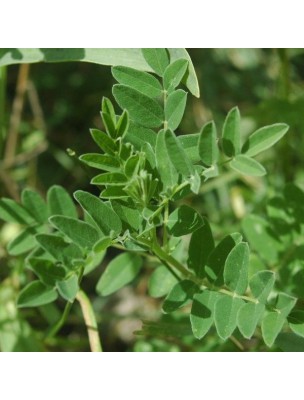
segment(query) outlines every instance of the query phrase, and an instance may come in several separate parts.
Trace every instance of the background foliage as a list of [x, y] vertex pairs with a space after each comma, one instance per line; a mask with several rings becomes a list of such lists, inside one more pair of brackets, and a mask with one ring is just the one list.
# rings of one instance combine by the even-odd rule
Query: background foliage
[[[228, 111], [237, 104], [242, 114], [241, 127], [243, 138], [261, 126], [285, 121], [290, 127], [289, 133], [273, 148], [263, 153], [259, 158], [269, 174], [262, 177], [243, 176], [228, 168], [220, 177], [205, 184], [198, 196], [188, 196], [186, 202], [208, 218], [217, 243], [226, 235], [239, 230], [245, 234], [253, 251], [250, 261], [250, 275], [268, 267], [279, 275], [282, 291], [303, 298], [303, 249], [301, 239], [301, 203], [303, 196], [302, 142], [303, 126], [301, 112], [304, 104], [303, 89], [303, 71], [304, 55], [300, 49], [193, 49], [189, 51], [198, 76], [201, 93], [200, 100], [189, 95], [185, 116], [177, 132], [184, 134], [198, 132], [203, 124], [214, 118], [221, 127]], [[0, 195], [18, 199], [21, 189], [26, 187], [37, 188], [44, 196], [52, 184], [61, 184], [70, 193], [80, 189], [98, 194], [98, 190], [88, 184], [95, 173], [79, 164], [75, 155], [96, 152], [96, 147], [88, 134], [89, 128], [102, 128], [99, 115], [101, 97], [112, 98], [111, 89], [114, 82], [109, 67], [77, 62], [64, 64], [41, 64], [10, 66], [7, 70], [1, 69], [1, 78], [7, 73], [7, 86], [5, 94], [0, 91], [0, 121], [1, 135], [6, 129], [8, 136], [2, 150]], [[183, 313], [173, 317], [160, 313], [159, 290], [155, 294], [150, 269], [143, 268], [134, 282], [110, 297], [98, 297], [95, 288], [102, 269], [121, 252], [111, 249], [103, 260], [100, 268], [89, 275], [84, 284], [86, 291], [92, 299], [105, 349], [109, 351], [265, 351], [266, 347], [257, 335], [252, 340], [244, 340], [236, 334], [224, 342], [212, 331], [201, 341], [194, 339], [189, 324], [183, 321]], [[6, 245], [21, 227], [13, 223], [1, 224], [0, 239], [0, 302], [0, 349], [6, 351], [22, 351], [42, 350], [77, 351], [88, 350], [88, 343], [79, 308], [75, 306], [66, 325], [58, 336], [46, 343], [43, 339], [43, 330], [61, 314], [64, 303], [35, 309], [16, 309], [15, 301], [17, 293], [26, 281], [20, 257], [7, 257]], [[287, 331], [279, 336], [272, 350], [300, 350], [304, 345], [299, 337]], [[266, 236], [260, 241], [254, 230], [259, 223]], [[303, 314], [294, 315], [295, 332], [301, 325]], [[162, 319], [162, 330], [156, 322]], [[174, 323], [179, 323], [177, 333]], [[147, 296], [148, 290], [154, 297]], [[142, 320], [150, 321], [142, 325]], [[260, 222], [265, 217], [267, 222]], [[284, 242], [284, 249], [279, 247]]]

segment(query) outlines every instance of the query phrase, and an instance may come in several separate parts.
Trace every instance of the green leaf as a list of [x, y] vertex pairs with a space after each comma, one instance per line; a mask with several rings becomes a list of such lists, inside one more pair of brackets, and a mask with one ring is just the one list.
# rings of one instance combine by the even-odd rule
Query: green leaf
[[93, 248], [93, 252], [96, 253], [100, 253], [105, 251], [112, 243], [112, 239], [109, 237], [103, 237], [97, 242], [95, 244]]
[[226, 260], [229, 254], [234, 247], [239, 241], [232, 234], [225, 237], [215, 248], [210, 254], [206, 265], [205, 270], [209, 280], [214, 281], [218, 281], [219, 285], [221, 285], [224, 283], [223, 274]]
[[33, 224], [34, 220], [32, 216], [24, 207], [13, 200], [8, 198], [1, 198], [0, 201], [0, 219], [7, 222], [11, 222], [18, 223], [24, 225]]
[[114, 120], [112, 116], [113, 115], [103, 112], [101, 112], [101, 116], [104, 127], [108, 135], [113, 138], [116, 138], [117, 133], [116, 128], [116, 116]]
[[121, 84], [132, 87], [134, 89], [135, 89], [149, 97], [160, 97], [162, 94], [162, 87], [159, 81], [152, 75], [146, 72], [140, 71], [136, 69], [121, 66], [117, 66], [112, 68], [112, 73], [115, 79]]
[[201, 339], [207, 334], [213, 323], [214, 319], [214, 314], [215, 304], [219, 299], [223, 295], [219, 293], [214, 291], [205, 290], [201, 293], [194, 295], [190, 318], [192, 329], [194, 335], [197, 339]]
[[36, 246], [37, 246], [37, 243], [34, 236], [38, 233], [42, 233], [44, 229], [41, 227], [27, 227], [12, 240], [8, 243], [7, 249], [9, 254], [15, 256], [23, 254], [31, 250]]
[[187, 93], [180, 89], [171, 93], [168, 97], [165, 104], [165, 119], [167, 122], [167, 127], [173, 131], [177, 129], [183, 117], [186, 105], [187, 99]]
[[48, 286], [55, 286], [57, 280], [61, 280], [65, 278], [66, 273], [63, 267], [55, 265], [53, 261], [48, 260], [35, 257], [28, 257], [28, 263], [30, 268], [37, 276], [42, 282], [44, 284]]
[[262, 322], [262, 335], [265, 342], [267, 346], [271, 347], [282, 329], [288, 315], [296, 303], [296, 299], [284, 293], [280, 293], [278, 296], [276, 306], [276, 311], [269, 312], [265, 317]]
[[[194, 175], [195, 171], [193, 166], [191, 162], [188, 158], [181, 145], [177, 139], [176, 135], [170, 130], [166, 130], [165, 134], [165, 144], [168, 156], [176, 170], [179, 173], [186, 178]], [[158, 135], [160, 135], [160, 131]], [[168, 158], [167, 161], [168, 164]]]
[[221, 297], [216, 301], [214, 311], [214, 319], [217, 332], [220, 337], [224, 340], [228, 339], [232, 334], [237, 326], [237, 316], [240, 309], [243, 305], [244, 301], [239, 298], [225, 295]]
[[51, 224], [57, 228], [61, 232], [69, 238], [73, 242], [81, 247], [91, 249], [98, 240], [99, 239], [99, 235], [96, 229], [86, 222], [71, 218], [72, 217], [58, 216], [54, 216], [50, 218]]
[[276, 344], [279, 348], [285, 352], [304, 352], [304, 339], [300, 337], [293, 333], [280, 333], [277, 338], [276, 340]]
[[48, 209], [46, 203], [38, 193], [34, 191], [29, 189], [25, 189], [22, 193], [22, 203], [23, 205], [27, 210], [35, 219], [38, 223], [42, 223], [42, 224], [46, 222], [48, 217]]
[[169, 58], [167, 50], [163, 48], [143, 48], [142, 51], [144, 58], [148, 64], [153, 70], [155, 72], [160, 76], [163, 76], [167, 66], [169, 65]]
[[115, 201], [111, 201], [111, 204], [113, 209], [119, 217], [121, 219], [122, 223], [126, 225], [125, 229], [139, 230], [142, 222], [142, 216], [139, 210], [130, 202], [117, 201], [113, 200]]
[[243, 146], [242, 153], [245, 153], [247, 156], [252, 157], [266, 150], [272, 146], [284, 136], [288, 130], [289, 126], [285, 124], [281, 123], [277, 123], [272, 125], [266, 126], [255, 131], [248, 139]]
[[275, 264], [279, 259], [280, 253], [283, 249], [283, 244], [279, 240], [276, 234], [271, 228], [268, 222], [264, 219], [258, 216], [254, 215], [248, 215], [243, 219], [242, 224], [242, 228], [251, 246], [263, 259], [271, 264]]
[[198, 277], [203, 278], [205, 275], [205, 270], [204, 268], [207, 262], [209, 256], [214, 249], [215, 245], [211, 229], [209, 223], [207, 219], [203, 217], [204, 225], [192, 233], [189, 245], [188, 255], [188, 259], [187, 263], [189, 268], [193, 270]]
[[56, 300], [58, 296], [56, 291], [54, 288], [48, 287], [38, 281], [34, 281], [29, 284], [21, 290], [17, 300], [17, 305], [19, 308], [28, 307], [35, 307], [44, 305], [52, 302]]
[[239, 310], [237, 318], [237, 325], [241, 333], [245, 338], [250, 339], [253, 335], [258, 324], [265, 310], [265, 305], [260, 303], [252, 303], [248, 302], [242, 306]]
[[63, 215], [68, 216], [74, 218], [78, 218], [77, 212], [76, 208], [72, 199], [68, 193], [63, 187], [55, 185], [50, 188], [47, 193], [47, 201], [49, 209], [49, 215]]
[[198, 149], [198, 143], [200, 135], [199, 133], [193, 133], [195, 134], [183, 135], [177, 136], [177, 138], [188, 157], [192, 163], [196, 163], [200, 161], [200, 157]]
[[36, 240], [41, 246], [44, 250], [48, 252], [54, 259], [60, 261], [67, 266], [71, 267], [71, 263], [72, 259], [81, 259], [83, 255], [80, 249], [77, 245], [73, 243], [66, 243], [62, 237], [51, 234], [39, 234], [35, 236]]
[[118, 137], [124, 137], [129, 128], [130, 121], [128, 112], [125, 109], [122, 114], [119, 118], [116, 126], [117, 136]]
[[156, 133], [152, 130], [135, 124], [134, 122], [130, 121], [129, 129], [128, 130], [126, 134], [124, 139], [128, 142], [129, 142], [134, 146], [136, 150], [141, 150], [144, 144], [148, 142], [152, 147], [153, 149], [155, 146], [157, 137]]
[[181, 205], [181, 206], [174, 210], [169, 216], [168, 221], [166, 225], [168, 230], [170, 234], [177, 237], [192, 233], [203, 226], [204, 222], [202, 218], [197, 211], [190, 207], [185, 205]]
[[198, 142], [199, 154], [201, 160], [205, 166], [210, 166], [216, 164], [218, 160], [219, 155], [219, 151], [217, 143], [217, 138], [216, 127], [213, 121], [211, 121], [203, 126], [202, 130], [201, 130]]
[[224, 152], [226, 156], [231, 157], [238, 155], [241, 151], [241, 144], [240, 121], [240, 113], [238, 108], [235, 107], [229, 111], [226, 118], [223, 126], [222, 139], [222, 144]]
[[125, 199], [129, 197], [127, 191], [120, 187], [116, 186], [111, 186], [113, 187], [108, 187], [104, 190], [101, 192], [100, 197], [104, 199], [110, 199], [108, 200], [115, 199]]
[[113, 94], [119, 106], [123, 109], [127, 109], [129, 113], [130, 117], [133, 121], [145, 126], [149, 128], [156, 128], [162, 125], [164, 118], [163, 110], [159, 104], [159, 103], [147, 96], [134, 89], [124, 85], [113, 85]]
[[249, 252], [249, 248], [247, 243], [242, 243], [238, 244], [232, 249], [227, 258], [225, 263], [224, 272], [224, 281], [228, 288], [238, 294], [242, 295], [246, 292], [248, 285], [248, 278]]
[[249, 283], [250, 289], [254, 297], [261, 303], [265, 304], [273, 288], [275, 281], [275, 276], [274, 272], [265, 270], [266, 271], [260, 271], [253, 275]]
[[85, 154], [80, 156], [79, 159], [81, 161], [87, 165], [94, 168], [112, 172], [119, 172], [120, 170], [120, 166], [119, 161], [115, 157], [107, 155], [103, 155], [95, 153], [88, 153], [90, 154]]
[[91, 129], [90, 132], [92, 137], [95, 142], [100, 148], [102, 150], [106, 153], [111, 154], [109, 155], [114, 155], [117, 150], [117, 147], [113, 139], [109, 137], [106, 133], [101, 131], [97, 129]]
[[169, 156], [168, 149], [166, 143], [166, 138], [165, 131], [163, 130], [158, 133], [157, 138], [155, 152], [157, 169], [159, 174], [165, 190], [174, 186], [178, 183], [178, 174], [175, 167], [171, 161]]
[[[77, 61], [88, 62], [105, 65], [122, 65], [150, 72], [154, 70], [147, 64], [140, 48], [93, 48], [71, 49], [28, 49], [22, 48], [20, 49], [0, 49], [0, 66], [7, 65], [24, 63], [45, 62], [56, 62]], [[171, 62], [181, 58], [186, 58], [189, 62], [189, 67], [183, 81], [188, 87], [191, 92], [197, 97], [199, 97], [199, 88], [197, 79], [194, 68], [189, 55], [185, 49], [181, 48], [172, 48], [167, 50], [169, 51]]]
[[182, 307], [188, 303], [193, 297], [195, 293], [199, 292], [199, 287], [192, 281], [188, 280], [184, 280], [177, 283], [172, 289], [165, 299], [162, 308], [165, 313], [170, 313]]
[[103, 97], [102, 100], [101, 109], [102, 113], [107, 114], [109, 114], [108, 115], [112, 121], [112, 123], [115, 127], [116, 121], [116, 115], [114, 107], [111, 101], [111, 100], [106, 97]]
[[260, 163], [253, 159], [245, 155], [237, 155], [229, 164], [231, 168], [240, 173], [245, 175], [252, 176], [263, 176], [267, 173], [265, 169]]
[[291, 312], [291, 313], [288, 317], [288, 321], [290, 329], [296, 334], [302, 337], [304, 337], [304, 311], [299, 310], [295, 310]]
[[56, 286], [60, 295], [66, 300], [72, 303], [74, 300], [76, 296], [79, 289], [78, 278], [76, 274], [72, 274], [69, 278], [65, 279], [66, 280], [57, 281]]
[[117, 235], [121, 232], [122, 228], [120, 219], [116, 213], [106, 204], [101, 200], [95, 196], [89, 193], [82, 191], [76, 191], [74, 194], [75, 199], [78, 201], [81, 206], [92, 218], [96, 224], [104, 234], [108, 236], [112, 234]]
[[120, 186], [124, 186], [127, 182], [127, 178], [124, 174], [120, 173], [114, 173], [111, 172], [107, 173], [99, 174], [92, 179], [90, 183], [96, 185], [101, 185]]
[[123, 253], [112, 260], [108, 265], [105, 271], [98, 282], [96, 289], [98, 293], [102, 296], [107, 296], [115, 292], [126, 285], [133, 281], [138, 274], [142, 266], [142, 260], [140, 256], [136, 254], [132, 253]]
[[162, 297], [166, 295], [170, 292], [172, 288], [178, 281], [177, 277], [165, 266], [161, 265], [155, 269], [150, 278], [148, 288], [150, 296], [156, 298]]
[[188, 67], [188, 61], [185, 59], [179, 59], [168, 65], [164, 73], [164, 88], [169, 92], [175, 89], [181, 82], [185, 74]]

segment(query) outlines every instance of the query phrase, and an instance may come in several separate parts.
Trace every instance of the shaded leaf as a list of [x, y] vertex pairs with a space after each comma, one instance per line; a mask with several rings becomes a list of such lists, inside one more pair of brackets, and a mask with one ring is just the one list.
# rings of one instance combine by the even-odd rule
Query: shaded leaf
[[28, 263], [30, 268], [45, 285], [50, 286], [55, 286], [57, 280], [61, 280], [65, 278], [66, 273], [63, 267], [55, 265], [53, 261], [48, 260], [34, 257], [28, 257]]
[[296, 334], [304, 338], [304, 311], [299, 310], [295, 310], [291, 312], [291, 313], [288, 317], [288, 323], [291, 330]]
[[215, 304], [218, 299], [222, 296], [220, 293], [213, 291], [205, 290], [201, 293], [195, 294], [193, 298], [193, 302], [191, 311], [190, 318], [192, 329], [194, 335], [197, 339], [201, 339], [207, 334], [213, 323], [214, 319], [214, 314]]
[[204, 222], [200, 215], [199, 215], [197, 211], [190, 207], [185, 205], [182, 205], [172, 212], [170, 215], [166, 226], [170, 234], [177, 237], [185, 235], [193, 232], [199, 228], [203, 226]]
[[184, 280], [179, 282], [174, 286], [165, 299], [162, 308], [165, 313], [170, 313], [182, 307], [188, 303], [193, 297], [195, 293], [199, 292], [199, 287], [192, 281], [188, 280]]
[[38, 233], [39, 233], [43, 232], [44, 228], [40, 227], [27, 227], [12, 240], [8, 243], [7, 249], [9, 254], [15, 256], [23, 254], [31, 250], [36, 246], [37, 246], [37, 243], [34, 236]]
[[209, 255], [213, 251], [215, 246], [213, 237], [211, 229], [209, 223], [207, 219], [203, 217], [204, 225], [192, 233], [189, 245], [188, 255], [188, 259], [187, 263], [189, 268], [193, 270], [198, 277], [203, 278], [205, 275], [205, 270], [204, 268], [207, 262]]

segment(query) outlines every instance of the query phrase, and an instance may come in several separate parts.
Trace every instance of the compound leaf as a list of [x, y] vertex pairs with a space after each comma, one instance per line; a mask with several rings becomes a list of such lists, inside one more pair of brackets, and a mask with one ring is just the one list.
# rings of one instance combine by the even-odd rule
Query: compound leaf
[[23, 205], [27, 210], [33, 216], [37, 222], [42, 224], [46, 222], [48, 217], [48, 209], [46, 203], [38, 193], [34, 191], [29, 189], [25, 189], [22, 193], [22, 203]]
[[49, 215], [63, 215], [68, 216], [74, 218], [78, 217], [76, 208], [73, 201], [71, 197], [68, 193], [64, 188], [60, 186], [54, 185], [48, 190], [47, 195], [47, 201], [49, 209]]
[[142, 51], [144, 58], [149, 65], [159, 76], [163, 76], [167, 66], [169, 65], [169, 58], [167, 50], [164, 48], [143, 48]]
[[266, 270], [264, 271], [260, 271], [251, 277], [249, 284], [251, 291], [253, 295], [259, 302], [264, 304], [266, 303], [275, 282], [275, 275], [272, 271], [268, 271]]
[[200, 133], [198, 142], [198, 146], [200, 158], [204, 165], [208, 167], [217, 163], [219, 155], [219, 151], [217, 143], [217, 138], [216, 127], [213, 121], [212, 121], [204, 125]]
[[239, 310], [237, 318], [237, 325], [241, 333], [245, 338], [250, 339], [254, 333], [257, 326], [265, 310], [265, 305], [260, 303], [256, 303], [248, 302], [242, 306]]
[[220, 337], [224, 340], [228, 339], [232, 334], [237, 326], [237, 316], [240, 309], [243, 306], [244, 302], [242, 299], [226, 295], [222, 296], [216, 301], [214, 311], [214, 319], [217, 332]]
[[177, 237], [185, 235], [193, 232], [203, 226], [204, 222], [200, 215], [199, 215], [197, 211], [190, 207], [185, 205], [181, 205], [181, 206], [174, 210], [170, 215], [167, 223], [167, 227], [170, 234]]

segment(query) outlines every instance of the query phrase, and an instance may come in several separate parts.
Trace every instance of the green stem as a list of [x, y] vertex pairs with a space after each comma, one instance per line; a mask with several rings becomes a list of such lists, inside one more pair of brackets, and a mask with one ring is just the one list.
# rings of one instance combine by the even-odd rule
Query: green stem
[[65, 308], [61, 317], [49, 331], [45, 339], [48, 340], [53, 338], [61, 329], [66, 322], [73, 304], [74, 303], [68, 302], [65, 307]]
[[4, 147], [5, 134], [6, 130], [5, 117], [5, 104], [6, 84], [6, 71], [7, 73], [6, 67], [0, 67], [0, 158], [2, 158], [2, 154]]
[[81, 308], [84, 318], [87, 329], [90, 346], [92, 352], [102, 352], [102, 348], [100, 338], [98, 331], [98, 326], [96, 320], [95, 314], [91, 303], [84, 291], [80, 290], [77, 295], [76, 298], [80, 304]]

